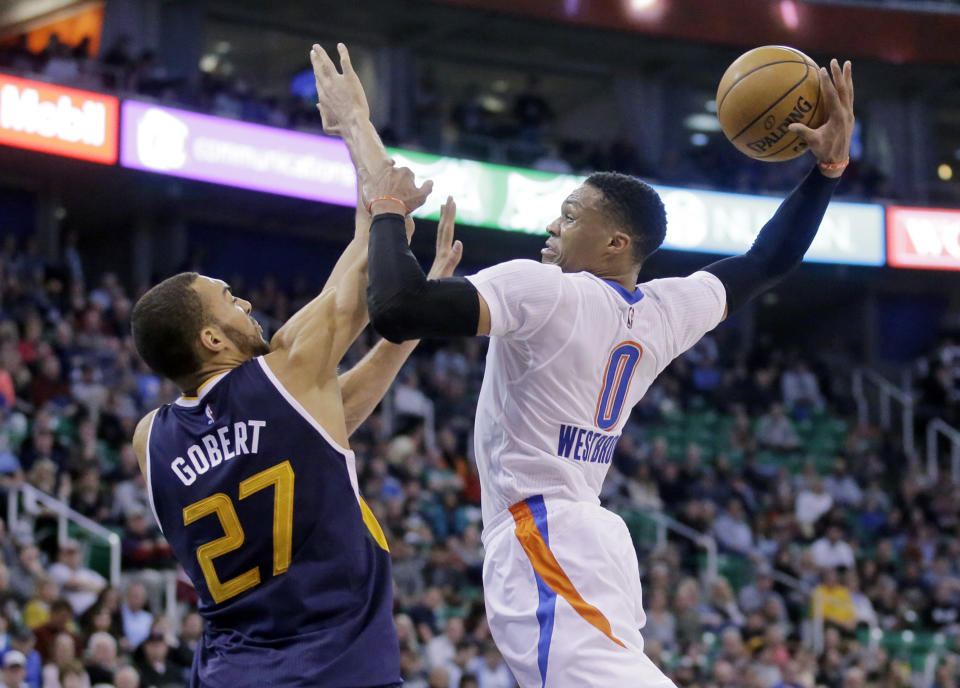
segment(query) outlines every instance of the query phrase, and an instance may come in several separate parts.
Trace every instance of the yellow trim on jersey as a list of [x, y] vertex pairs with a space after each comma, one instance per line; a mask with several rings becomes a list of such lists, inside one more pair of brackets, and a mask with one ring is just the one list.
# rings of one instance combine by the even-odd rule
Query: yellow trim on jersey
[[358, 499], [360, 506], [363, 521], [376, 543], [384, 550], [389, 552], [390, 550], [383, 531], [374, 514], [365, 501], [359, 494]]
[[197, 396], [191, 396], [181, 395], [181, 399], [185, 400], [192, 401], [198, 400], [200, 395], [204, 388], [224, 373], [218, 373], [208, 378], [202, 383], [197, 387]]

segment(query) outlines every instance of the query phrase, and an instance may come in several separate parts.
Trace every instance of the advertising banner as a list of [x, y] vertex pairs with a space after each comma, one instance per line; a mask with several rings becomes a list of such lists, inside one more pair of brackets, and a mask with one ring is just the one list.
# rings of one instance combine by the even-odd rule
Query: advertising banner
[[960, 270], [960, 210], [897, 207], [887, 208], [887, 232], [889, 265], [896, 267], [943, 270]]
[[41, 82], [22, 79], [0, 74], [0, 144], [106, 164], [113, 164], [117, 160], [118, 99], [112, 96], [66, 88]]
[[[395, 149], [390, 152], [398, 165], [410, 167], [420, 180], [433, 179], [434, 190], [427, 203], [414, 214], [438, 220], [441, 205], [450, 194], [456, 199], [459, 219], [468, 224], [531, 233], [545, 233], [547, 225], [559, 214], [562, 202], [585, 178], [509, 167]], [[669, 229], [663, 248], [733, 255], [747, 250], [764, 224], [774, 214], [782, 199], [778, 198], [705, 191], [653, 185], [665, 203]], [[817, 236], [806, 257], [809, 261], [874, 266], [884, 264], [884, 221], [882, 205], [834, 202], [829, 206]]]
[[[177, 176], [342, 205], [354, 205], [356, 196], [354, 171], [344, 144], [338, 139], [252, 124], [133, 101], [124, 101], [122, 112], [121, 162], [124, 166]], [[476, 226], [543, 235], [548, 224], [558, 215], [562, 201], [584, 178], [389, 148], [397, 165], [411, 167], [419, 181], [432, 178], [435, 188], [427, 202], [414, 215], [438, 220], [441, 205], [449, 194], [457, 201], [459, 222]], [[656, 186], [668, 211], [667, 249], [732, 254], [747, 250], [764, 223], [772, 216], [782, 199]], [[884, 264], [883, 208], [877, 204], [831, 203], [807, 260], [864, 265]]]
[[355, 173], [345, 145], [337, 139], [259, 125], [128, 100], [123, 103], [121, 162], [124, 166], [186, 178], [342, 205], [354, 205], [356, 201]]

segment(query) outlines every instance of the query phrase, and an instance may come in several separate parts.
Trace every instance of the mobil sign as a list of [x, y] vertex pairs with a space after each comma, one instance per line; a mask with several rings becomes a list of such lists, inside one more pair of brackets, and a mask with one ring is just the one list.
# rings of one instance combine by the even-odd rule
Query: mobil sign
[[101, 94], [77, 90], [0, 74], [0, 144], [112, 165], [117, 158], [118, 115], [119, 107], [118, 98]]
[[888, 207], [887, 212], [887, 247], [888, 261], [891, 266], [898, 267], [945, 270], [960, 270], [960, 210], [899, 207]]

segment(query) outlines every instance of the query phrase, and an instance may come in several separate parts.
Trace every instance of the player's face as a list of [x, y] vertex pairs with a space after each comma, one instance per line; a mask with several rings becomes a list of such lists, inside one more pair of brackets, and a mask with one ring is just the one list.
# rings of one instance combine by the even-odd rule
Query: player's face
[[269, 353], [269, 344], [264, 340], [262, 327], [251, 315], [251, 305], [249, 301], [235, 297], [232, 293], [228, 284], [218, 279], [201, 276], [193, 284], [204, 303], [205, 309], [225, 335], [246, 358], [250, 358]]
[[574, 190], [561, 205], [561, 214], [547, 228], [549, 236], [544, 247], [541, 251], [541, 261], [545, 263], [556, 264], [565, 272], [592, 271], [602, 263], [609, 243], [611, 232], [609, 221], [603, 210], [603, 194], [599, 189], [585, 184]]

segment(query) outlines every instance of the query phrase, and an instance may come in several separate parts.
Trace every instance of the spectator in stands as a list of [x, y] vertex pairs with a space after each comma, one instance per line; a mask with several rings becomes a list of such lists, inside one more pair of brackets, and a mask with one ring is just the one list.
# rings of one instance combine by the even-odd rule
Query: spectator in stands
[[[52, 462], [54, 469], [54, 479], [57, 472], [65, 468], [68, 460], [67, 452], [56, 439], [51, 429], [35, 424], [31, 437], [21, 450], [20, 462], [25, 471], [31, 471], [35, 465], [44, 461]], [[49, 360], [56, 360], [52, 356]]]
[[843, 539], [843, 531], [839, 525], [831, 524], [827, 529], [825, 535], [814, 542], [811, 548], [814, 563], [820, 568], [852, 568], [855, 564], [853, 548]]
[[29, 684], [26, 682], [27, 672], [27, 661], [25, 656], [20, 652], [16, 650], [9, 650], [3, 655], [2, 672], [2, 680], [4, 688], [28, 688]]
[[825, 403], [816, 377], [811, 371], [805, 361], [799, 358], [782, 374], [781, 385], [784, 405], [788, 408], [795, 419], [807, 418], [815, 410], [821, 410]]
[[811, 487], [802, 489], [797, 495], [796, 502], [796, 519], [804, 535], [809, 538], [813, 535], [813, 525], [833, 507], [833, 499], [825, 490], [822, 480], [818, 477], [813, 480]]
[[138, 661], [137, 668], [144, 684], [158, 688], [181, 688], [184, 683], [183, 668], [178, 666], [168, 659], [168, 645], [162, 632], [152, 631], [143, 643], [140, 654], [142, 655]]
[[88, 462], [80, 471], [76, 479], [72, 484], [72, 491], [70, 499], [70, 507], [90, 519], [102, 523], [109, 517], [110, 507], [107, 492], [101, 481], [101, 475], [96, 463]]
[[31, 544], [25, 544], [20, 549], [16, 560], [10, 568], [10, 590], [22, 604], [26, 602], [34, 595], [37, 581], [46, 576], [38, 547]]
[[956, 587], [947, 581], [942, 581], [935, 587], [932, 601], [924, 611], [922, 622], [925, 627], [938, 631], [955, 635], [960, 628], [960, 607], [957, 600]]
[[58, 553], [58, 560], [50, 568], [50, 575], [59, 585], [64, 595], [70, 602], [75, 613], [79, 615], [86, 611], [97, 599], [98, 594], [106, 587], [107, 582], [99, 573], [82, 565], [80, 543], [72, 538], [61, 543]]
[[464, 636], [464, 626], [462, 618], [454, 616], [446, 620], [444, 633], [433, 638], [427, 643], [425, 654], [427, 668], [443, 667], [454, 660], [457, 645]]
[[756, 568], [754, 580], [740, 590], [738, 597], [739, 606], [744, 614], [749, 614], [762, 611], [772, 602], [774, 606], [778, 608], [777, 619], [786, 620], [786, 607], [782, 596], [773, 589], [772, 568], [765, 562]]
[[726, 550], [737, 554], [746, 555], [752, 552], [754, 547], [753, 533], [747, 520], [743, 505], [739, 498], [731, 498], [727, 503], [727, 509], [715, 518], [713, 533], [720, 545]]
[[140, 646], [150, 635], [154, 617], [146, 608], [147, 597], [146, 588], [138, 582], [132, 582], [128, 584], [124, 602], [120, 608], [120, 615], [122, 620], [123, 640], [122, 644], [125, 650], [130, 651]]
[[872, 629], [879, 627], [879, 621], [873, 605], [869, 597], [861, 590], [856, 569], [852, 568], [846, 572], [845, 581], [853, 603], [858, 627], [862, 625]]
[[646, 613], [647, 622], [643, 630], [643, 637], [646, 642], [653, 640], [659, 642], [662, 648], [672, 652], [677, 646], [676, 620], [673, 614], [669, 611], [666, 591], [662, 589], [656, 589], [648, 597]]
[[516, 97], [513, 107], [513, 113], [518, 126], [521, 139], [532, 144], [540, 144], [545, 126], [555, 116], [546, 99], [541, 95], [539, 78], [534, 75], [528, 75], [524, 89]]
[[203, 618], [196, 612], [189, 612], [183, 620], [179, 635], [176, 639], [176, 643], [170, 646], [169, 654], [172, 661], [181, 666], [188, 667], [192, 665], [195, 651], [203, 631]]
[[[31, 379], [29, 387], [29, 401], [36, 407], [43, 407], [49, 402], [59, 406], [63, 406], [70, 402], [70, 385], [63, 379], [60, 359], [53, 355], [47, 355], [40, 363], [39, 372]], [[33, 462], [22, 461], [27, 469]], [[42, 451], [38, 448], [38, 454]]]
[[782, 404], [775, 403], [770, 406], [769, 412], [759, 419], [756, 433], [757, 441], [761, 447], [781, 451], [793, 451], [799, 447], [800, 440], [792, 422], [785, 414]]
[[10, 635], [10, 649], [22, 653], [26, 658], [26, 683], [32, 688], [40, 688], [42, 681], [42, 669], [43, 663], [36, 649], [36, 638], [32, 630], [23, 625], [16, 625]]
[[859, 506], [863, 498], [863, 493], [855, 477], [850, 473], [846, 461], [838, 457], [834, 462], [833, 470], [824, 480], [824, 487], [835, 503], [846, 507], [855, 508]]
[[730, 585], [726, 578], [718, 577], [710, 585], [710, 594], [708, 600], [699, 607], [701, 629], [718, 633], [727, 628], [731, 627], [740, 628], [745, 624], [745, 617], [737, 605]]
[[92, 684], [113, 684], [115, 672], [118, 666], [117, 641], [107, 632], [96, 632], [90, 636], [88, 643], [87, 654], [88, 659], [85, 668]]
[[173, 564], [172, 552], [169, 545], [159, 532], [154, 528], [148, 518], [146, 510], [141, 507], [133, 507], [127, 514], [126, 527], [121, 541], [123, 566], [127, 569], [158, 569], [169, 567]]
[[[56, 635], [48, 658], [43, 667], [43, 686], [62, 686], [66, 681], [66, 674], [72, 671], [80, 653], [77, 648], [77, 637], [65, 631]], [[79, 671], [83, 671], [81, 666]]]
[[114, 688], [140, 688], [140, 677], [138, 672], [133, 666], [120, 667], [115, 673], [114, 680]]
[[822, 576], [822, 582], [814, 589], [812, 597], [812, 608], [814, 616], [821, 614], [825, 624], [835, 627], [844, 632], [849, 633], [855, 629], [857, 621], [856, 610], [849, 589], [840, 582], [837, 569], [832, 567], [824, 569]]
[[516, 684], [510, 671], [492, 640], [488, 640], [484, 643], [482, 656], [476, 657], [470, 665], [470, 672], [476, 676], [478, 688], [515, 688]]
[[63, 598], [59, 598], [51, 604], [50, 617], [46, 623], [34, 629], [34, 634], [36, 638], [36, 649], [45, 664], [49, 662], [53, 657], [54, 646], [57, 638], [65, 634], [73, 639], [75, 654], [79, 655], [82, 651], [82, 641], [80, 637], [71, 631], [73, 623], [73, 608], [69, 601]]

